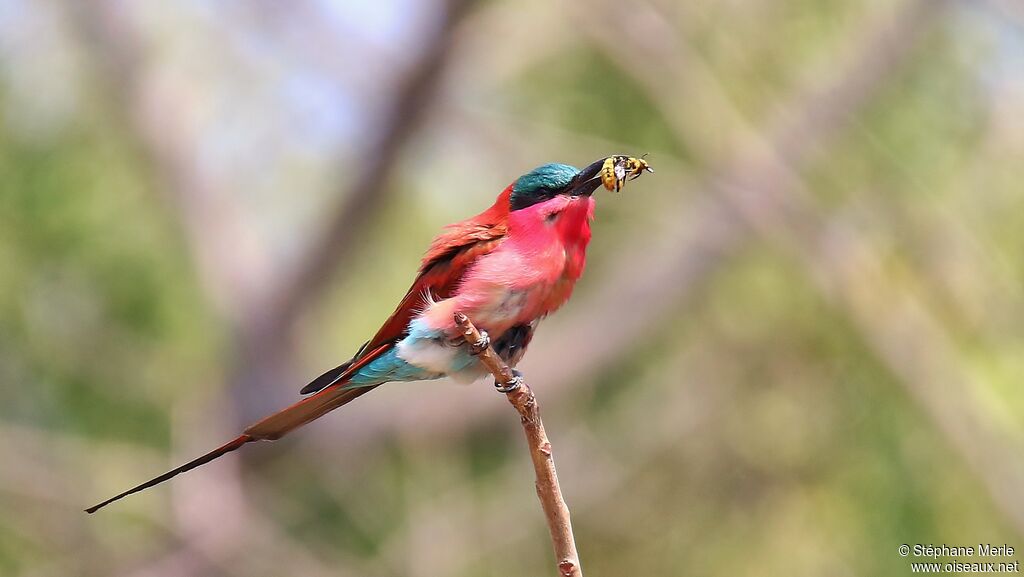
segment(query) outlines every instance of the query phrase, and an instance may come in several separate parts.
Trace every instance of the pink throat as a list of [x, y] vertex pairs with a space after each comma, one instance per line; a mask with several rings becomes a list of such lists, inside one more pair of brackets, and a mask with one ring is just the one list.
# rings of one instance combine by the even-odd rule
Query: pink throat
[[[595, 202], [591, 196], [571, 197], [560, 195], [552, 199], [511, 213], [509, 219], [509, 239], [530, 253], [544, 252], [554, 247], [564, 248], [567, 253], [574, 253], [580, 259], [585, 259], [585, 251], [591, 237], [590, 222], [593, 218]], [[581, 273], [583, 261], [579, 263]]]
[[561, 306], [569, 297], [576, 281], [582, 275], [585, 265], [587, 247], [591, 237], [590, 222], [593, 218], [594, 200], [590, 197], [575, 197], [559, 196], [548, 201], [511, 213], [509, 225], [509, 242], [512, 248], [521, 255], [525, 266], [530, 271], [525, 275], [541, 286], [549, 287], [541, 307], [546, 315]]

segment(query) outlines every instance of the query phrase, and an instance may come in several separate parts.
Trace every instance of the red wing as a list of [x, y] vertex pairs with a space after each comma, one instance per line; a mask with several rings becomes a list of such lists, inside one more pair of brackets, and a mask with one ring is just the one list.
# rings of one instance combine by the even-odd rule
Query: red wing
[[495, 203], [485, 211], [470, 219], [450, 225], [432, 242], [422, 261], [417, 279], [389, 318], [364, 348], [371, 350], [385, 342], [394, 342], [401, 338], [413, 316], [423, 309], [428, 294], [437, 299], [443, 299], [451, 296], [468, 267], [480, 257], [491, 252], [506, 235], [509, 209], [509, 200], [512, 189], [511, 184], [498, 197]]
[[445, 230], [433, 240], [422, 261], [418, 276], [405, 296], [377, 333], [362, 349], [371, 350], [385, 342], [395, 342], [402, 337], [410, 321], [425, 306], [425, 298], [428, 293], [434, 298], [443, 299], [451, 296], [468, 267], [480, 257], [491, 252], [506, 235], [511, 193], [513, 186], [509, 185], [498, 197], [493, 205], [481, 213], [467, 220], [447, 226]]
[[391, 315], [373, 337], [361, 347], [353, 359], [326, 372], [308, 384], [300, 392], [304, 394], [315, 392], [349, 377], [354, 371], [353, 363], [363, 360], [368, 353], [379, 355], [403, 337], [412, 318], [424, 309], [428, 297], [435, 299], [444, 299], [452, 296], [468, 267], [480, 257], [491, 252], [503, 239], [507, 229], [508, 195], [510, 189], [506, 189], [493, 206], [476, 217], [451, 225], [433, 241], [422, 262], [417, 278]]
[[480, 257], [493, 251], [504, 237], [506, 228], [504, 220], [497, 223], [482, 223], [476, 218], [451, 227], [434, 241], [423, 262], [418, 277], [396, 309], [373, 338], [363, 346], [353, 359], [318, 378], [304, 388], [303, 392], [318, 392], [289, 407], [262, 420], [245, 430], [245, 434], [254, 439], [274, 439], [345, 404], [374, 387], [346, 388], [346, 382], [355, 372], [392, 348], [403, 335], [411, 319], [425, 306], [428, 292], [432, 298], [448, 298], [454, 291], [468, 267]]
[[456, 248], [441, 258], [425, 264], [416, 280], [396, 309], [365, 348], [372, 349], [377, 345], [398, 340], [403, 336], [409, 323], [415, 315], [422, 311], [426, 304], [427, 295], [438, 300], [448, 298], [453, 294], [466, 270], [480, 257], [491, 252], [503, 238], [503, 233], [487, 240], [477, 240]]

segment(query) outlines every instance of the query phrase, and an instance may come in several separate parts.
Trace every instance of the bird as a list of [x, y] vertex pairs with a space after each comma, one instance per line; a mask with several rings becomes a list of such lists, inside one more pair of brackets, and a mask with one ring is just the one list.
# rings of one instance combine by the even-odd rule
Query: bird
[[[191, 461], [84, 510], [91, 514], [115, 501], [168, 480], [256, 441], [273, 441], [388, 382], [430, 380], [448, 376], [457, 381], [472, 382], [487, 373], [476, 356], [489, 346], [512, 368], [521, 360], [541, 319], [559, 309], [569, 299], [584, 270], [595, 205], [593, 194], [602, 183], [608, 190], [619, 190], [627, 177], [634, 179], [644, 171], [654, 172], [644, 160], [622, 155], [604, 157], [581, 170], [566, 164], [548, 163], [527, 172], [508, 185], [489, 208], [473, 217], [447, 226], [429, 245], [411, 287], [377, 332], [347, 361], [327, 371], [299, 391], [307, 397], [247, 427], [238, 437]], [[481, 341], [466, 344], [454, 318], [457, 313], [465, 314], [481, 331]]]

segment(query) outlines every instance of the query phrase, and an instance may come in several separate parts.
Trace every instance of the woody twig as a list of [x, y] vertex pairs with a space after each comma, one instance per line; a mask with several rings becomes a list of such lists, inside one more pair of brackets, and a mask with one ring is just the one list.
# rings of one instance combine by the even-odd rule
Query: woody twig
[[[531, 389], [496, 353], [489, 344], [478, 353], [479, 360], [494, 376], [499, 389], [505, 393], [509, 401], [520, 415], [536, 476], [536, 491], [546, 518], [555, 554], [559, 575], [565, 577], [583, 577], [572, 530], [569, 509], [561, 493], [552, 454], [552, 448], [544, 429], [535, 395]], [[455, 313], [455, 321], [462, 331], [462, 336], [471, 347], [482, 342], [482, 335], [467, 316], [461, 313]]]

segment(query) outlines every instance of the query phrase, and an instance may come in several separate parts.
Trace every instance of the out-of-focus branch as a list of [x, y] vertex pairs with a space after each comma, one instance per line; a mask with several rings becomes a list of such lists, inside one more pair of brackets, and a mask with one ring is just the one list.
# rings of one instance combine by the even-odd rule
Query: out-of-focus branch
[[[427, 115], [443, 84], [444, 72], [450, 59], [457, 29], [473, 4], [472, 0], [446, 0], [437, 26], [403, 76], [396, 81], [393, 95], [382, 113], [380, 127], [374, 131], [375, 140], [368, 144], [354, 171], [349, 162], [339, 173], [340, 186], [337, 204], [328, 210], [328, 221], [324, 229], [300, 253], [297, 266], [291, 270], [283, 266], [277, 282], [272, 283], [261, 306], [253, 309], [239, 335], [238, 357], [232, 371], [233, 394], [239, 401], [242, 424], [261, 418], [288, 402], [287, 390], [281, 384], [293, 379], [288, 370], [294, 355], [292, 337], [296, 321], [324, 294], [334, 276], [354, 255], [355, 241], [394, 194], [395, 188], [389, 186], [391, 175], [399, 160], [401, 151]], [[351, 174], [355, 181], [346, 179]]]
[[[680, 215], [695, 226], [694, 232], [666, 233], [671, 244], [653, 258], [649, 238], [623, 255], [609, 278], [622, 280], [606, 284], [588, 300], [574, 303], [575, 319], [561, 325], [559, 333], [604, 335], [587, 343], [589, 358], [613, 361], [619, 351], [629, 350], [629, 343], [638, 342], [642, 331], [666, 317], [667, 311], [693, 296], [692, 289], [702, 285], [695, 281], [714, 273], [724, 256], [748, 239], [752, 222], [743, 215], [784, 209], [785, 199], [779, 194], [763, 194], [765, 190], [781, 191], [799, 182], [798, 173], [814, 152], [822, 150], [842, 132], [849, 120], [897, 71], [940, 14], [943, 3], [930, 0], [909, 0], [887, 21], [854, 40], [850, 57], [843, 60], [832, 80], [800, 90], [780, 107], [780, 113], [763, 132], [746, 130], [752, 137], [742, 144], [735, 155], [723, 161], [697, 186], [709, 200], [693, 219]], [[553, 349], [542, 346], [531, 354], [529, 361], [557, 373], [558, 379], [550, 379], [555, 375], [541, 374], [545, 380], [583, 380], [605, 369], [603, 362], [558, 366]], [[658, 62], [666, 62], [664, 53], [635, 53], [632, 62], [647, 62], [654, 66], [632, 66], [632, 74], [663, 74]], [[565, 335], [549, 331], [538, 334], [537, 341], [574, 342]], [[616, 40], [620, 50], [638, 50], [640, 45], [627, 35]], [[624, 323], [619, 311], [629, 309], [631, 321]], [[702, 85], [695, 89], [725, 92], [718, 87]], [[654, 259], [670, 262], [669, 266], [653, 266]], [[718, 103], [729, 108], [727, 98]]]
[[[1024, 5], [1014, 0], [984, 0], [983, 3], [988, 5], [993, 9], [1006, 18], [1011, 21], [1019, 28], [1024, 28]], [[972, 0], [968, 3], [973, 3], [978, 0]]]
[[269, 276], [270, 266], [266, 254], [235, 204], [225, 197], [218, 185], [200, 167], [194, 155], [195, 145], [201, 138], [196, 132], [193, 111], [187, 104], [195, 100], [186, 87], [174, 84], [147, 67], [144, 57], [148, 52], [144, 38], [133, 24], [125, 8], [109, 0], [92, 0], [68, 5], [90, 46], [96, 53], [95, 66], [108, 89], [104, 95], [115, 103], [112, 109], [123, 115], [123, 127], [137, 137], [136, 150], [154, 174], [154, 188], [179, 216], [184, 239], [198, 270], [200, 282], [219, 312], [232, 322], [237, 322], [238, 313], [258, 306], [260, 298], [257, 292]]
[[824, 224], [813, 222], [812, 204], [806, 203], [780, 219], [767, 214], [760, 226], [770, 227], [771, 233], [804, 264], [825, 295], [846, 311], [875, 353], [893, 372], [986, 487], [994, 500], [1020, 533], [1024, 535], [1024, 500], [1019, 490], [1024, 484], [1024, 443], [1017, 431], [1001, 429], [992, 420], [977, 393], [980, 384], [962, 362], [952, 339], [942, 324], [913, 290], [893, 281], [886, 273], [878, 249], [863, 235], [857, 218], [840, 218]]
[[[796, 173], [849, 119], [852, 112], [872, 95], [911, 52], [931, 23], [944, 12], [945, 2], [912, 0], [896, 11], [891, 23], [864, 39], [865, 51], [848, 58], [837, 83], [803, 90], [804, 96], [781, 108], [778, 119], [767, 132], [766, 141], [754, 145], [738, 165], [747, 169], [731, 170], [713, 184], [713, 189], [729, 202], [744, 225], [729, 230], [752, 230], [783, 246], [789, 247], [820, 283], [824, 291], [849, 313], [881, 360], [891, 368], [970, 465], [1019, 529], [1024, 532], [1024, 502], [1014, 488], [1024, 484], [1024, 463], [1005, 457], [1023, 453], [1019, 442], [985, 425], [984, 413], [970, 394], [970, 377], [960, 365], [945, 329], [916, 297], [885, 280], [872, 247], [856, 241], [856, 235], [843, 235], [843, 242], [836, 242]], [[818, 247], [832, 247], [828, 256], [813, 252]], [[870, 290], [861, 290], [868, 278]]]
[[[472, 0], [448, 0], [444, 5], [441, 21], [437, 29], [419, 53], [419, 57], [410, 67], [406, 76], [399, 81], [392, 100], [383, 117], [383, 124], [376, 132], [376, 141], [370, 144], [356, 171], [347, 167], [340, 176], [343, 186], [339, 199], [324, 230], [308, 248], [294, 272], [270, 300], [269, 330], [284, 329], [324, 292], [334, 275], [352, 256], [352, 246], [371, 218], [390, 198], [390, 176], [404, 145], [419, 126], [442, 85], [442, 78], [451, 53], [456, 30], [472, 4]], [[353, 174], [356, 180], [350, 186], [344, 177]]]
[[[539, 406], [531, 388], [506, 365], [489, 344], [478, 356], [482, 364], [492, 373], [499, 384], [505, 389], [507, 398], [520, 415], [536, 475], [536, 491], [546, 517], [559, 573], [562, 577], [583, 577], [572, 529], [569, 509], [562, 496], [554, 463], [552, 446], [547, 437], [540, 414]], [[464, 313], [456, 313], [455, 322], [462, 330], [467, 345], [472, 346], [481, 341], [481, 334]]]
[[[268, 276], [269, 266], [266, 255], [247, 226], [237, 206], [224, 196], [194, 156], [195, 143], [199, 140], [189, 102], [193, 101], [185, 88], [168, 82], [143, 59], [148, 52], [145, 39], [133, 23], [126, 7], [110, 0], [95, 0], [68, 5], [90, 49], [95, 52], [94, 63], [117, 113], [123, 114], [123, 128], [136, 138], [136, 149], [153, 174], [153, 187], [179, 216], [185, 242], [190, 252], [205, 292], [220, 314], [232, 324], [240, 323], [245, 311], [259, 306], [261, 281]], [[206, 530], [215, 525], [245, 524], [250, 515], [245, 499], [238, 491], [237, 468], [216, 467], [203, 473], [222, 491], [220, 503], [231, 503], [225, 507], [183, 507], [189, 511], [177, 517], [177, 525], [186, 547], [212, 558], [222, 559], [232, 557], [241, 541], [231, 531], [221, 531], [206, 539]], [[194, 494], [189, 499], [203, 498]]]
[[[367, 222], [385, 201], [386, 183], [404, 143], [414, 131], [438, 87], [456, 26], [471, 2], [450, 0], [436, 33], [398, 85], [392, 104], [386, 111], [378, 142], [367, 147], [366, 158], [355, 173], [358, 181], [337, 210], [322, 240], [309, 246], [310, 254], [294, 278], [279, 285], [264, 252], [248, 229], [236, 205], [217, 191], [217, 186], [203, 170], [192, 152], [200, 138], [195, 132], [187, 103], [194, 100], [177, 93], [178, 89], [147, 68], [145, 42], [124, 7], [106, 0], [96, 0], [73, 8], [76, 18], [98, 55], [95, 61], [109, 83], [116, 110], [126, 113], [125, 123], [138, 137], [138, 149], [161, 182], [156, 187], [179, 214], [187, 242], [207, 293], [233, 326], [238, 358], [231, 379], [236, 385], [243, 420], [262, 415], [267, 405], [274, 406], [280, 386], [290, 354], [288, 330], [307, 302], [323, 293], [335, 257], [348, 255], [346, 248], [361, 223]], [[190, 527], [210, 526], [209, 514], [193, 506], [182, 520], [184, 533]], [[232, 488], [240, 485], [223, 477], [237, 472], [217, 467], [208, 473], [222, 476], [216, 486]], [[226, 536], [223, 549], [210, 552], [217, 557], [230, 556], [236, 538]], [[201, 541], [189, 545], [200, 548]]]
[[[108, 0], [95, 0], [77, 14], [93, 43], [102, 52], [100, 60], [115, 89], [112, 93], [140, 138], [140, 148], [162, 182], [160, 189], [177, 210], [205, 288], [232, 326], [235, 361], [229, 373], [230, 390], [237, 405], [237, 419], [245, 425], [288, 402], [282, 383], [292, 380], [289, 369], [293, 358], [292, 331], [296, 319], [323, 294], [335, 272], [352, 256], [353, 241], [392, 195], [388, 182], [405, 143], [420, 125], [441, 85], [457, 28], [473, 3], [469, 0], [448, 0], [439, 14], [437, 26], [404, 74], [395, 81], [394, 95], [381, 113], [381, 124], [357, 165], [360, 169], [339, 171], [342, 186], [323, 232], [302, 251], [295, 268], [272, 265], [235, 206], [216, 190], [216, 186], [203, 172], [191, 152], [200, 136], [189, 131], [187, 102], [193, 99], [172, 95], [173, 85], [153, 82], [141, 59], [144, 43], [123, 9]], [[168, 115], [180, 117], [174, 122], [167, 122]], [[354, 182], [343, 177], [354, 175]]]

